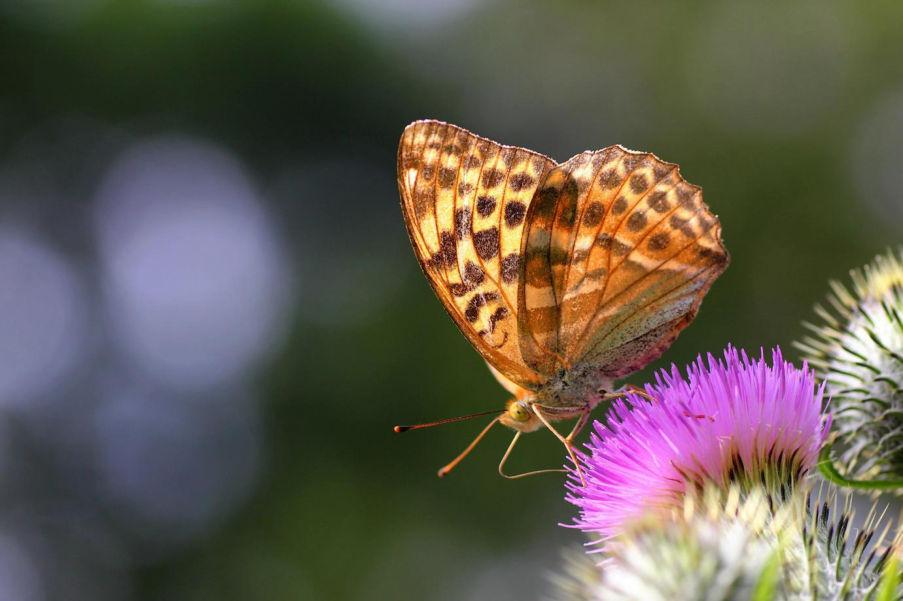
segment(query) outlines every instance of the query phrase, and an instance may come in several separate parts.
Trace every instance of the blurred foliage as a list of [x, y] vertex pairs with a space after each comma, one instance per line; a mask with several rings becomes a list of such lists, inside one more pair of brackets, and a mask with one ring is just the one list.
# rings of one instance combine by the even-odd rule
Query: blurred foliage
[[[338, 177], [354, 184], [359, 169], [381, 174], [359, 187], [327, 178], [313, 183], [308, 196], [271, 195], [266, 198], [298, 271], [299, 308], [286, 341], [255, 379], [265, 401], [266, 469], [256, 495], [214, 535], [165, 556], [130, 567], [138, 599], [535, 599], [570, 532], [556, 525], [571, 520], [559, 477], [542, 477], [506, 483], [494, 471], [508, 439], [496, 431], [456, 473], [439, 482], [434, 471], [467, 444], [480, 425], [462, 424], [395, 437], [390, 426], [499, 407], [505, 396], [433, 297], [406, 245], [393, 178], [397, 138], [407, 121], [427, 117], [447, 120], [499, 141], [533, 148], [562, 160], [582, 150], [620, 143], [680, 163], [685, 178], [704, 187], [707, 203], [720, 215], [733, 264], [709, 294], [696, 321], [659, 363], [630, 379], [641, 383], [653, 369], [732, 343], [753, 350], [794, 340], [829, 277], [838, 277], [900, 239], [903, 227], [880, 208], [903, 198], [870, 205], [857, 186], [856, 153], [864, 123], [889, 97], [903, 103], [902, 4], [891, 2], [818, 2], [779, 4], [584, 2], [465, 2], [441, 19], [404, 20], [405, 3], [395, 2], [390, 25], [372, 17], [381, 4], [351, 0], [338, 4], [283, 0], [90, 2], [54, 20], [54, 9], [0, 4], [0, 160], [18, 153], [23, 140], [50, 121], [77, 118], [134, 136], [176, 131], [216, 141], [237, 153], [266, 191], [286, 166], [335, 161], [354, 169]], [[319, 322], [303, 310], [323, 284], [303, 277], [308, 266], [329, 260], [338, 273], [357, 274], [357, 261], [376, 254], [398, 282], [371, 311]], [[524, 470], [558, 464], [562, 449], [542, 432], [520, 445], [512, 462]], [[40, 225], [60, 214], [82, 220], [88, 199], [78, 196], [47, 208], [16, 208]], [[350, 283], [342, 292], [368, 302], [373, 290]]]

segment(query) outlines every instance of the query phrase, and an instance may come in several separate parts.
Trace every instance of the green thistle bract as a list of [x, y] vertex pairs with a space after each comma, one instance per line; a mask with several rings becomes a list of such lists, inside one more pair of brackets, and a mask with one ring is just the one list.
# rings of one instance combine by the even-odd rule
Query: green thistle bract
[[581, 547], [566, 547], [562, 553], [562, 570], [559, 574], [554, 572], [549, 574], [549, 580], [552, 584], [553, 592], [550, 601], [593, 601], [600, 598], [601, 593], [600, 586], [602, 571], [593, 556], [586, 554]]
[[[563, 575], [554, 578], [553, 601], [739, 601], [764, 599], [782, 601], [880, 601], [901, 598], [899, 564], [892, 560], [900, 550], [900, 532], [890, 536], [892, 525], [874, 503], [857, 526], [850, 496], [840, 501], [833, 486], [809, 493], [798, 491], [790, 498], [778, 503], [763, 489], [744, 492], [736, 485], [726, 492], [715, 487], [686, 496], [682, 510], [666, 516], [654, 512], [632, 523], [597, 554], [580, 556], [575, 553], [567, 557]], [[888, 582], [895, 586], [890, 596], [880, 597], [881, 587]], [[894, 570], [893, 579], [881, 578], [886, 570]]]
[[[841, 505], [837, 498], [836, 488], [825, 494], [810, 494], [807, 498], [806, 518], [802, 530], [804, 561], [798, 562], [795, 574], [798, 579], [799, 599], [814, 599], [836, 601], [870, 601], [880, 599], [878, 592], [882, 571], [887, 568], [899, 570], [899, 565], [888, 561], [894, 553], [900, 553], [901, 530], [888, 540], [893, 523], [885, 519], [876, 503], [871, 506], [865, 519], [858, 528], [854, 527], [854, 514], [851, 497], [847, 497]], [[901, 591], [897, 590], [892, 599], [901, 599]]]
[[822, 321], [822, 325], [804, 324], [814, 333], [796, 344], [805, 354], [808, 361], [826, 382], [831, 404], [836, 436], [834, 459], [845, 477], [878, 482], [897, 481], [903, 487], [903, 247], [899, 258], [891, 253], [876, 258], [872, 265], [851, 272], [852, 290], [835, 281], [831, 282], [832, 293], [826, 298], [830, 309], [818, 305], [814, 310]]
[[743, 493], [737, 485], [724, 492], [711, 485], [701, 492], [692, 492], [685, 497], [682, 508], [677, 508], [668, 516], [656, 511], [632, 522], [599, 553], [585, 556], [596, 560], [595, 575], [589, 569], [589, 562], [575, 557], [568, 558], [565, 577], [556, 578], [557, 593], [552, 597], [557, 601], [662, 601], [705, 599], [715, 601], [738, 601], [755, 598], [754, 594], [763, 587], [768, 589], [768, 599], [776, 598], [782, 589], [781, 537], [782, 527], [790, 514], [759, 488]]

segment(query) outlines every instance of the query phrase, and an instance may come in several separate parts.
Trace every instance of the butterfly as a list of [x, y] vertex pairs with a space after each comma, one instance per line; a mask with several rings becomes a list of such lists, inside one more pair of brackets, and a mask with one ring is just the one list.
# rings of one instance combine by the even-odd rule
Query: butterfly
[[[720, 223], [703, 201], [701, 189], [684, 181], [677, 165], [615, 145], [600, 150], [583, 152], [561, 163], [531, 150], [497, 143], [449, 123], [423, 119], [405, 127], [397, 155], [397, 177], [404, 220], [413, 247], [427, 280], [455, 323], [487, 363], [498, 382], [512, 395], [503, 409], [413, 426], [395, 426], [398, 432], [492, 414], [498, 414], [457, 458], [438, 471], [441, 477], [455, 467], [498, 422], [516, 431], [499, 465], [499, 474], [514, 478], [539, 472], [508, 476], [503, 468], [520, 435], [546, 427], [562, 442], [580, 472], [572, 443], [597, 405], [624, 392], [612, 393], [614, 381], [637, 371], [661, 355], [694, 318], [709, 287], [730, 263], [722, 241]], [[559, 433], [552, 422], [577, 418], [569, 435]]]

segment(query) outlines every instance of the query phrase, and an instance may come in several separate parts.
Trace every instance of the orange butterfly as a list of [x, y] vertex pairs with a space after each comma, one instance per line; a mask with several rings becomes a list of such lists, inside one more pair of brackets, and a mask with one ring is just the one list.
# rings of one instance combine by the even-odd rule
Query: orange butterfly
[[[683, 181], [677, 165], [618, 146], [584, 152], [560, 164], [545, 156], [526, 149], [499, 144], [442, 121], [427, 120], [411, 123], [402, 134], [397, 157], [397, 176], [405, 224], [424, 273], [454, 322], [487, 362], [497, 381], [513, 395], [504, 409], [414, 426], [396, 426], [398, 432], [489, 414], [499, 413], [458, 457], [438, 471], [441, 477], [453, 469], [497, 422], [517, 431], [500, 463], [498, 472], [505, 475], [504, 465], [521, 434], [546, 426], [565, 446], [579, 472], [571, 443], [600, 401], [612, 398], [613, 381], [639, 370], [662, 354], [694, 317], [707, 290], [730, 262], [720, 237], [720, 223], [703, 202], [701, 189]], [[564, 437], [552, 426], [553, 421], [578, 418], [570, 434]]]

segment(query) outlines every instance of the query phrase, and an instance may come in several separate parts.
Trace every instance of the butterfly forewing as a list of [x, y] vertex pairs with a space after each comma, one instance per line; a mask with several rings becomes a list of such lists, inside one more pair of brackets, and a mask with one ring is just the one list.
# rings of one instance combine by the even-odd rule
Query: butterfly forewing
[[555, 164], [551, 159], [527, 150], [499, 145], [455, 126], [435, 121], [419, 121], [408, 126], [402, 136], [398, 157], [398, 179], [406, 225], [419, 260], [436, 293], [461, 330], [489, 363], [513, 382], [522, 386], [535, 387], [547, 379], [528, 363], [522, 353], [517, 311], [518, 288], [521, 278], [521, 252], [522, 232], [535, 190]]

